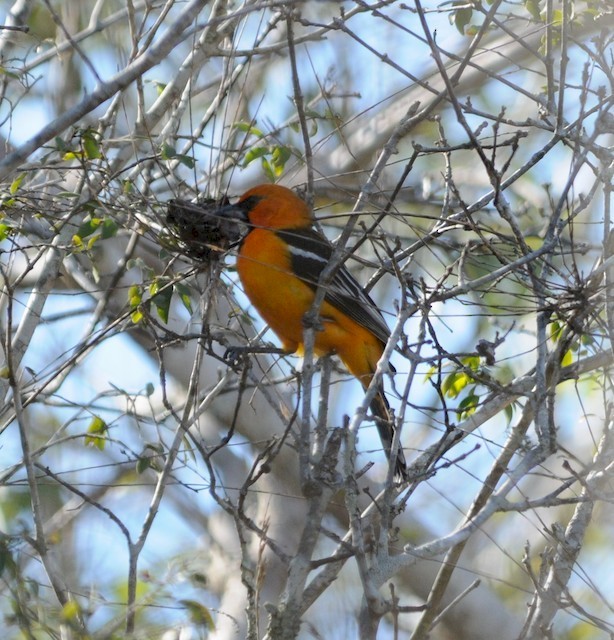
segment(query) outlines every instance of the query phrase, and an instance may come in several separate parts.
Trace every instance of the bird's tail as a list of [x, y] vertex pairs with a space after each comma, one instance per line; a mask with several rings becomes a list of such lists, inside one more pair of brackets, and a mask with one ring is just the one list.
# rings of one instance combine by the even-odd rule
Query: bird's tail
[[[384, 393], [383, 386], [380, 386], [370, 405], [371, 410], [374, 415], [377, 428], [385, 451], [388, 459], [390, 459], [391, 451], [395, 429], [392, 413], [387, 399]], [[401, 482], [408, 480], [408, 474], [406, 462], [402, 447], [399, 446], [395, 463], [394, 479]]]

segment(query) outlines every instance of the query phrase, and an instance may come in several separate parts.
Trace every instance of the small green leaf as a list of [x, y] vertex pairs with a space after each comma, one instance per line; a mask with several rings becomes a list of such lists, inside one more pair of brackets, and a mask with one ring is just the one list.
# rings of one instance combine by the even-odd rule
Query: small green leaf
[[160, 155], [162, 160], [168, 160], [174, 158], [177, 154], [176, 149], [170, 144], [165, 142], [161, 147], [160, 151]]
[[507, 419], [508, 424], [510, 424], [513, 417], [514, 412], [514, 408], [513, 403], [510, 403], [510, 404], [506, 406], [504, 412]]
[[172, 298], [173, 288], [169, 286], [166, 280], [161, 278], [154, 281], [150, 286], [150, 292], [152, 296], [152, 301], [156, 308], [157, 314], [164, 323], [168, 322], [170, 306]]
[[457, 412], [459, 419], [464, 419], [475, 413], [476, 410], [479, 404], [479, 396], [472, 392], [465, 398], [460, 402], [458, 407]]
[[136, 466], [135, 468], [138, 475], [140, 475], [150, 468], [151, 464], [151, 458], [148, 456], [138, 456]]
[[183, 305], [190, 314], [194, 313], [191, 300], [191, 291], [189, 287], [182, 283], [179, 282], [174, 285], [175, 290], [181, 301]]
[[561, 337], [563, 326], [556, 320], [549, 324], [550, 337], [553, 342], [557, 342]]
[[251, 134], [259, 138], [263, 138], [264, 136], [263, 132], [254, 126], [250, 123], [246, 122], [240, 122], [233, 124], [233, 127], [239, 131]]
[[61, 612], [60, 617], [64, 622], [68, 622], [75, 621], [80, 614], [81, 610], [79, 604], [73, 600], [69, 600], [62, 608]]
[[106, 433], [108, 428], [106, 423], [98, 416], [94, 416], [91, 421], [87, 431], [88, 434], [85, 439], [86, 446], [92, 446], [97, 448], [102, 451], [105, 446], [105, 440], [102, 436]]
[[20, 186], [21, 185], [26, 174], [25, 173], [21, 173], [13, 180], [9, 188], [9, 191], [10, 195], [15, 195], [15, 193], [19, 190]]
[[99, 141], [93, 130], [88, 129], [84, 131], [82, 138], [82, 142], [84, 153], [86, 158], [91, 160], [94, 159], [98, 159], [102, 157]]
[[283, 172], [286, 163], [291, 156], [291, 151], [289, 147], [283, 146], [279, 146], [274, 148], [272, 155], [271, 162], [273, 166], [276, 176], [279, 177]]
[[132, 285], [129, 290], [128, 295], [129, 303], [131, 307], [136, 307], [141, 303], [142, 299], [142, 292], [141, 288], [137, 285]]
[[270, 153], [270, 148], [261, 146], [259, 147], [254, 147], [248, 150], [244, 157], [243, 167], [247, 167], [250, 163], [256, 159], [261, 158], [266, 155]]
[[473, 9], [467, 6], [468, 3], [462, 2], [463, 3], [455, 2], [453, 5], [461, 7], [451, 12], [451, 19], [461, 35], [465, 35], [465, 27], [470, 23], [473, 13]]
[[541, 21], [540, 9], [538, 0], [525, 0], [524, 4], [525, 8], [529, 13], [533, 19], [537, 21]]
[[154, 84], [157, 92], [158, 96], [162, 94], [168, 83], [164, 83], [159, 81], [153, 81]]
[[93, 217], [89, 218], [89, 216], [80, 226], [78, 230], [77, 235], [82, 239], [87, 237], [94, 233], [98, 228], [102, 222], [100, 218]]
[[57, 149], [61, 154], [65, 154], [71, 150], [70, 146], [61, 138], [62, 137], [56, 136], [54, 140]]
[[195, 625], [200, 627], [209, 631], [215, 631], [215, 625], [209, 609], [195, 600], [186, 600], [179, 600], [179, 603], [186, 608], [189, 613], [191, 622]]
[[449, 374], [444, 380], [442, 387], [444, 394], [451, 398], [456, 398], [465, 387], [473, 381], [467, 373], [460, 371]]
[[110, 218], [105, 218], [101, 226], [101, 235], [103, 239], [108, 239], [113, 237], [117, 234], [118, 226], [116, 222]]
[[191, 169], [193, 169], [195, 165], [195, 161], [193, 157], [187, 155], [181, 154], [176, 154], [175, 158], [182, 164], [187, 167]]
[[267, 159], [264, 156], [261, 160], [262, 169], [270, 182], [274, 182], [276, 177], [275, 173]]
[[478, 371], [480, 367], [481, 362], [479, 356], [475, 355], [472, 355], [461, 358], [461, 362], [469, 369], [473, 371]]
[[527, 245], [533, 252], [539, 249], [543, 246], [543, 238], [533, 235], [531, 235], [524, 238]]
[[552, 12], [552, 25], [556, 27], [561, 27], [563, 23], [564, 17], [564, 13], [562, 10], [558, 9], [554, 9]]
[[11, 227], [5, 224], [0, 224], [0, 242], [6, 239], [9, 235], [11, 231]]
[[83, 158], [83, 154], [81, 152], [73, 151], [69, 151], [63, 155], [63, 160], [70, 161], [70, 160], [81, 159]]
[[137, 324], [141, 322], [143, 319], [143, 314], [141, 310], [137, 309], [131, 313], [131, 320], [133, 324]]
[[571, 350], [567, 350], [563, 357], [561, 361], [561, 366], [565, 367], [570, 365], [573, 364], [573, 351]]

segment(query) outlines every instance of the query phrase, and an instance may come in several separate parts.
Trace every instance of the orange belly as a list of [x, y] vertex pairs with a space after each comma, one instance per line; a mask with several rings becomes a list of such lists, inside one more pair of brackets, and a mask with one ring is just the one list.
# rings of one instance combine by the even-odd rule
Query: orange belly
[[[304, 316], [311, 308], [315, 295], [314, 290], [292, 272], [283, 240], [269, 231], [256, 229], [249, 234], [242, 245], [237, 262], [237, 270], [246, 294], [258, 312], [280, 339], [284, 348], [290, 353], [302, 353], [304, 337]], [[315, 336], [315, 354], [319, 356], [336, 353], [355, 377], [366, 387], [369, 383], [384, 347], [383, 343], [369, 331], [342, 313], [325, 300], [320, 309], [320, 324]], [[259, 255], [258, 261], [253, 257]]]

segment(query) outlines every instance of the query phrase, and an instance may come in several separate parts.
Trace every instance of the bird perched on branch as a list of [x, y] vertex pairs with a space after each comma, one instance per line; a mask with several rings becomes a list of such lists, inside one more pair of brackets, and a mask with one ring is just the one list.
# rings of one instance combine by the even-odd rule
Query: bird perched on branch
[[[280, 339], [285, 352], [301, 355], [304, 345], [305, 316], [313, 304], [321, 274], [331, 259], [333, 247], [325, 237], [313, 228], [311, 213], [306, 203], [291, 190], [277, 185], [265, 184], [254, 187], [241, 196], [236, 204], [219, 208], [218, 215], [232, 217], [247, 224], [248, 231], [241, 241], [237, 261], [237, 270], [246, 295], [263, 318]], [[316, 356], [336, 354], [366, 390], [370, 384], [390, 333], [379, 308], [342, 264], [332, 275], [319, 311], [319, 324], [316, 328], [314, 350]], [[386, 454], [390, 457], [395, 425], [381, 382], [370, 405]], [[395, 477], [401, 481], [408, 477], [403, 451], [399, 447], [395, 464]]]

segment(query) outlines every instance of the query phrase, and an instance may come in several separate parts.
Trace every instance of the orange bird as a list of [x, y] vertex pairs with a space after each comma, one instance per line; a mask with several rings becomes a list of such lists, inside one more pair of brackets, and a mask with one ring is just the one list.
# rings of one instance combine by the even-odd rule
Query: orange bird
[[[249, 228], [240, 245], [237, 262], [237, 270], [246, 295], [263, 318], [280, 339], [285, 352], [303, 354], [304, 317], [312, 306], [321, 273], [331, 259], [333, 247], [325, 237], [313, 228], [311, 213], [306, 203], [289, 189], [278, 185], [265, 184], [254, 187], [241, 196], [236, 204], [222, 207], [218, 214], [245, 221]], [[366, 390], [372, 379], [390, 333], [381, 313], [373, 301], [343, 265], [336, 270], [327, 290], [319, 312], [320, 327], [316, 330], [314, 350], [317, 356], [336, 354]], [[390, 408], [381, 383], [370, 406], [386, 453], [390, 458], [394, 427]], [[404, 452], [399, 448], [395, 465], [395, 477], [400, 480], [408, 479]]]

